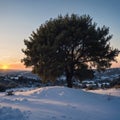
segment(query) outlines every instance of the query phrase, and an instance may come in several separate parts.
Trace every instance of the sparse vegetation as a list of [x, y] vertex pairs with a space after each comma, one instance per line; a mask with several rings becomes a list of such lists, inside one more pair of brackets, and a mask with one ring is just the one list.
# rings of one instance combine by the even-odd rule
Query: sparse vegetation
[[15, 94], [14, 93], [11, 89], [10, 91], [8, 91], [7, 90], [6, 95], [10, 96]]
[[[33, 76], [35, 77], [30, 76], [31, 72], [28, 73], [28, 77], [23, 75], [24, 76], [19, 75], [22, 73], [16, 74], [17, 73], [12, 72], [11, 74], [6, 74], [3, 78], [3, 74], [0, 78], [1, 78], [0, 81], [0, 92], [4, 92], [9, 89], [13, 88], [22, 87], [34, 87], [32, 86], [36, 87], [51, 86], [67, 86], [66, 79], [64, 75], [60, 76], [62, 77], [57, 78], [57, 79], [54, 83], [50, 81], [45, 83], [42, 83], [41, 80], [34, 76], [34, 73]], [[96, 74], [94, 79], [90, 79], [92, 80], [86, 78], [86, 80], [84, 81], [80, 81], [74, 77], [73, 82], [73, 87], [75, 88], [92, 90], [102, 88], [102, 89], [111, 88], [120, 88], [120, 69], [110, 69], [106, 71], [102, 74], [100, 73]], [[14, 73], [14, 76], [16, 77], [13, 77], [13, 73]], [[108, 74], [109, 71], [109, 76]], [[117, 74], [114, 73], [116, 72]], [[105, 76], [107, 77], [104, 77]], [[18, 79], [15, 79], [16, 78]]]
[[5, 92], [6, 90], [7, 89], [5, 84], [1, 83], [0, 84], [0, 92]]
[[117, 89], [120, 88], [120, 83], [119, 85], [116, 85], [113, 87]]

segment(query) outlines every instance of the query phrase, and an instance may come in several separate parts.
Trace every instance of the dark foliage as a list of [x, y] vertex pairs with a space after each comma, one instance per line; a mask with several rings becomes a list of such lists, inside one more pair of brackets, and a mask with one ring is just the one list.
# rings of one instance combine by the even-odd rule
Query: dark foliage
[[33, 72], [38, 74], [45, 81], [49, 80], [53, 80], [53, 81], [58, 77], [64, 73], [65, 73], [67, 79], [68, 87], [72, 87], [72, 80], [73, 76], [78, 77], [78, 78], [83, 80], [84, 76], [86, 76], [86, 72], [92, 68], [93, 67], [99, 70], [105, 70], [105, 69], [110, 67], [112, 61], [116, 61], [115, 57], [118, 56], [119, 52], [118, 49], [113, 49], [110, 45], [110, 41], [113, 35], [109, 35], [109, 28], [105, 27], [106, 26], [101, 27], [97, 27], [97, 24], [92, 22], [92, 18], [88, 15], [79, 16], [74, 14], [73, 13], [70, 17], [69, 15], [63, 16], [59, 16], [55, 19], [51, 19], [44, 24], [41, 25], [36, 31], [35, 33], [34, 30], [28, 40], [24, 40], [24, 44], [25, 44], [27, 48], [21, 51], [27, 56], [21, 60], [27, 67], [32, 66], [33, 70]]
[[0, 84], [0, 92], [5, 92], [6, 90], [6, 86], [4, 84]]

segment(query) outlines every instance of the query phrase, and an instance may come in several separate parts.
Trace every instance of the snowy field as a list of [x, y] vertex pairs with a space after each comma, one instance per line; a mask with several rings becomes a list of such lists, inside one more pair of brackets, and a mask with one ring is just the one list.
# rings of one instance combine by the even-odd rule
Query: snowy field
[[117, 88], [112, 88], [108, 89], [104, 89], [92, 90], [88, 91], [91, 92], [99, 94], [107, 95], [112, 96], [116, 96], [120, 97], [120, 88], [116, 89]]
[[8, 96], [4, 94], [6, 93], [0, 93], [0, 120], [120, 120], [120, 96], [116, 96], [105, 94], [98, 94], [84, 91], [77, 89], [72, 89], [64, 87], [59, 87], [55, 86], [57, 87], [48, 87], [40, 88], [32, 90], [28, 90], [28, 92], [25, 88], [25, 91], [17, 92], [17, 90], [14, 94], [16, 95]]

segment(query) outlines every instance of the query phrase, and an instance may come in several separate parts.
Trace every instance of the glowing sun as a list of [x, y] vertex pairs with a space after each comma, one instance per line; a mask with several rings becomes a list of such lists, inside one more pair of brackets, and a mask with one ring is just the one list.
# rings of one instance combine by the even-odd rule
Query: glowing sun
[[6, 70], [10, 68], [9, 67], [8, 65], [4, 65], [3, 64], [2, 69]]

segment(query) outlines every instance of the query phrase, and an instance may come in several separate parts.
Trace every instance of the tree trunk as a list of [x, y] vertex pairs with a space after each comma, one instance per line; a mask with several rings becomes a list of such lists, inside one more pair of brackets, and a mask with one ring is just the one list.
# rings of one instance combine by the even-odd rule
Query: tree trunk
[[72, 76], [74, 76], [70, 73], [67, 73], [66, 77], [67, 81], [67, 87], [72, 88]]

